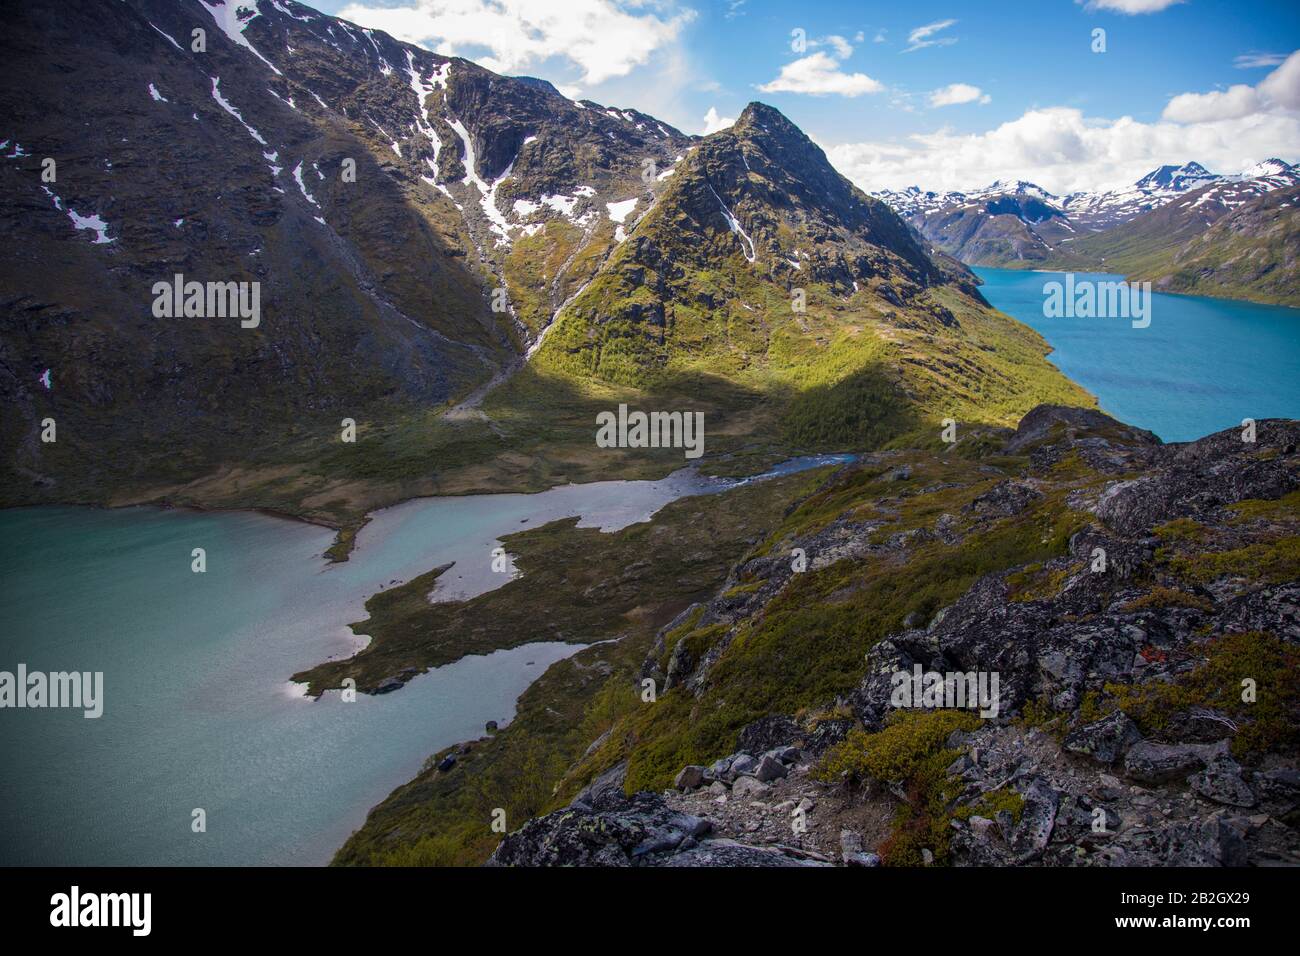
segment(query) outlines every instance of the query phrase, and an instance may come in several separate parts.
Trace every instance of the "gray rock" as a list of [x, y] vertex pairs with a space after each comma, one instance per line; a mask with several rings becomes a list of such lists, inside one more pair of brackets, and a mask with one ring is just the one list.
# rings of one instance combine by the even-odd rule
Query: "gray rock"
[[1116, 711], [1101, 720], [1079, 727], [1065, 737], [1063, 745], [1068, 751], [1090, 756], [1107, 766], [1113, 764], [1143, 738], [1136, 725], [1123, 711]]
[[678, 867], [817, 867], [831, 865], [822, 861], [798, 856], [775, 847], [760, 847], [743, 844], [732, 840], [717, 839], [700, 842], [695, 848], [673, 854], [651, 865]]
[[784, 746], [769, 751], [767, 755], [771, 756], [785, 764], [790, 765], [796, 764], [799, 760], [801, 755], [800, 749], [795, 746]]
[[621, 762], [600, 775], [576, 795], [570, 803], [570, 807], [592, 810], [611, 803], [617, 804], [622, 799], [627, 767], [626, 762]]
[[800, 729], [797, 723], [788, 716], [774, 715], [757, 720], [745, 726], [740, 732], [738, 746], [740, 752], [752, 753], [765, 752], [786, 745], [800, 735]]
[[1166, 836], [1165, 860], [1172, 866], [1243, 866], [1247, 864], [1247, 849], [1244, 837], [1248, 825], [1245, 821], [1227, 818], [1218, 813], [1207, 819], [1176, 825]]
[[1163, 744], [1144, 740], [1131, 747], [1125, 756], [1124, 763], [1125, 772], [1130, 778], [1145, 783], [1160, 783], [1185, 779], [1187, 775], [1205, 765], [1207, 748], [1203, 745], [1189, 744]]
[[680, 790], [695, 790], [704, 784], [704, 776], [705, 768], [697, 765], [688, 765], [679, 772], [674, 781], [675, 787]]
[[1018, 862], [1025, 863], [1041, 855], [1050, 840], [1061, 795], [1043, 778], [1035, 778], [1021, 791], [1024, 802], [1019, 822], [1014, 827], [1009, 842]]
[[769, 755], [764, 754], [755, 770], [754, 775], [760, 782], [769, 783], [774, 780], [786, 777], [790, 771], [780, 761]]
[[733, 798], [738, 799], [753, 798], [767, 793], [770, 787], [752, 776], [743, 776], [736, 779], [731, 791]]
[[1217, 803], [1246, 808], [1255, 807], [1258, 801], [1254, 792], [1243, 777], [1241, 767], [1228, 755], [1217, 755], [1202, 772], [1193, 775], [1188, 781], [1190, 788], [1204, 797]]
[[727, 775], [731, 765], [732, 757], [728, 756], [717, 760], [704, 771], [704, 777], [706, 781], [723, 780], [728, 780]]
[[879, 855], [864, 851], [861, 835], [854, 831], [842, 828], [840, 837], [841, 851], [841, 859], [845, 865], [863, 867], [879, 867], [881, 862]]
[[729, 768], [723, 777], [732, 780], [742, 775], [751, 774], [757, 770], [759, 761], [751, 755], [744, 753], [733, 755]]

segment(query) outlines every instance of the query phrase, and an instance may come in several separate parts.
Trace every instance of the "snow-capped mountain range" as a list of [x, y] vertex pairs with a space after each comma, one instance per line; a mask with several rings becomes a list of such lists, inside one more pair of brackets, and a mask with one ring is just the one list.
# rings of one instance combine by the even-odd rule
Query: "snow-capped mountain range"
[[1213, 174], [1196, 162], [1159, 166], [1129, 186], [1111, 190], [1081, 191], [1059, 196], [1031, 182], [998, 180], [985, 187], [968, 191], [925, 191], [914, 185], [901, 190], [880, 190], [871, 194], [887, 202], [904, 217], [915, 220], [949, 208], [969, 205], [1008, 195], [1031, 197], [1056, 207], [1077, 230], [1101, 231], [1130, 220], [1141, 213], [1157, 208], [1187, 193], [1213, 185], [1219, 187], [1206, 201], [1222, 200], [1229, 205], [1236, 205], [1275, 189], [1295, 184], [1300, 178], [1300, 169], [1279, 159], [1271, 158], [1256, 164], [1238, 175]]
[[[930, 242], [966, 264], [991, 266], [1062, 265], [1095, 244], [1089, 241], [1125, 229], [1137, 229], [1144, 237], [1138, 245], [1158, 244], [1158, 237], [1176, 235], [1189, 239], [1238, 208], [1273, 192], [1300, 184], [1300, 168], [1271, 157], [1236, 175], [1217, 175], [1195, 162], [1157, 167], [1127, 188], [1056, 195], [1031, 182], [999, 180], [986, 187], [969, 191], [930, 192], [915, 186], [899, 191], [879, 191], [875, 195], [893, 207]], [[1160, 218], [1150, 229], [1144, 225], [1153, 215]]]

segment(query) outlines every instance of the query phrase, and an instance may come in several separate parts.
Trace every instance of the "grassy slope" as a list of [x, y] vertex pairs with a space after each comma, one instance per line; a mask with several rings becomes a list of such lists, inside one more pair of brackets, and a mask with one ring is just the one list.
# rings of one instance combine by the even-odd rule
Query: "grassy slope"
[[1300, 187], [1276, 191], [1233, 211], [1209, 227], [1204, 233], [1163, 255], [1130, 268], [1132, 280], [1149, 280], [1162, 291], [1240, 299], [1300, 307], [1300, 220], [1294, 204], [1300, 200]]
[[1186, 212], [1200, 193], [1194, 193], [1118, 226], [1053, 248], [1053, 255], [1045, 261], [1005, 261], [1003, 267], [1107, 272], [1125, 275], [1131, 281], [1151, 281], [1159, 291], [1300, 306], [1300, 286], [1297, 279], [1297, 257], [1300, 252], [1300, 224], [1294, 203], [1300, 198], [1300, 188], [1277, 190], [1231, 211], [1207, 227], [1201, 217]]

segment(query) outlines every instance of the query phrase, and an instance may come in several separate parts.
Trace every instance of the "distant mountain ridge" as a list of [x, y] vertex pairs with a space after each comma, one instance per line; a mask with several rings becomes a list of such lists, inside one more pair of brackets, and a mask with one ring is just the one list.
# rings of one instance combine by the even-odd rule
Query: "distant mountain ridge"
[[[924, 237], [959, 260], [971, 265], [1100, 270], [1155, 274], [1168, 291], [1182, 291], [1182, 287], [1214, 288], [1214, 294], [1290, 304], [1300, 302], [1292, 281], [1297, 250], [1287, 237], [1295, 230], [1289, 225], [1273, 232], [1273, 239], [1251, 244], [1250, 253], [1254, 263], [1250, 270], [1233, 269], [1235, 279], [1189, 278], [1185, 268], [1163, 260], [1208, 231], [1215, 223], [1237, 210], [1255, 203], [1274, 210], [1274, 218], [1290, 219], [1295, 206], [1267, 199], [1300, 184], [1300, 168], [1271, 157], [1236, 175], [1214, 175], [1197, 162], [1160, 166], [1126, 188], [1056, 196], [1032, 183], [998, 181], [985, 188], [968, 192], [925, 192], [916, 187], [874, 194], [895, 207]], [[1247, 275], [1268, 276], [1265, 286], [1241, 280]], [[1211, 235], [1227, 236], [1226, 228]], [[1208, 248], [1202, 241], [1199, 256]]]

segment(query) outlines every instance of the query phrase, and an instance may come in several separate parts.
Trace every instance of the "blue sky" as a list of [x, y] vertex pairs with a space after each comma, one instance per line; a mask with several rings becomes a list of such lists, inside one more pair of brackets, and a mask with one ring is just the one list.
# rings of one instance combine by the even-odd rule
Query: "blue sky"
[[[571, 95], [644, 110], [694, 134], [718, 126], [756, 98], [779, 108], [827, 150], [837, 167], [867, 189], [917, 183], [928, 188], [964, 188], [1001, 178], [1029, 178], [1056, 192], [1128, 183], [1155, 164], [1195, 159], [1217, 171], [1234, 172], [1270, 155], [1300, 160], [1300, 56], [1287, 60], [1300, 46], [1300, 4], [1217, 0], [1014, 0], [878, 2], [726, 0], [317, 0], [316, 7], [445, 53], [466, 56], [501, 72], [543, 76]], [[1093, 52], [1093, 29], [1105, 30], [1105, 52]], [[795, 30], [802, 30], [806, 45], [793, 50]]]

